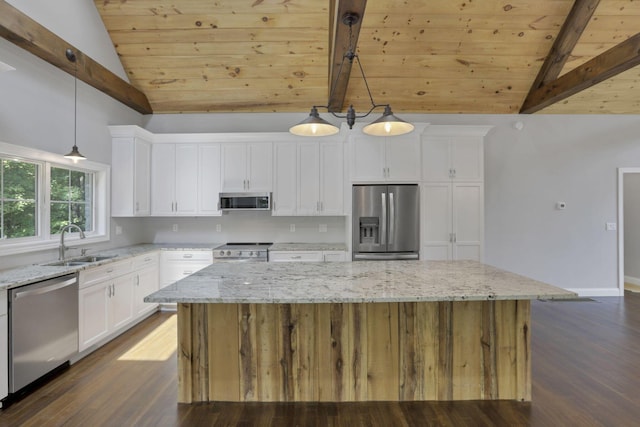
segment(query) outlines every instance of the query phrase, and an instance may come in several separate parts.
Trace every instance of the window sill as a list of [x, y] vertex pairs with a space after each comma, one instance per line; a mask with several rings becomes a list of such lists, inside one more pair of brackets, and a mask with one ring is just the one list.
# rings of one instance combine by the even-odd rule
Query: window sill
[[[0, 257], [5, 256], [56, 249], [59, 248], [60, 244], [59, 239], [55, 240], [41, 241], [36, 242], [34, 241], [16, 244], [8, 244], [4, 245], [0, 244]], [[65, 245], [74, 248], [109, 241], [110, 239], [109, 235], [103, 235], [96, 235], [88, 236], [84, 239], [74, 238], [65, 238]]]

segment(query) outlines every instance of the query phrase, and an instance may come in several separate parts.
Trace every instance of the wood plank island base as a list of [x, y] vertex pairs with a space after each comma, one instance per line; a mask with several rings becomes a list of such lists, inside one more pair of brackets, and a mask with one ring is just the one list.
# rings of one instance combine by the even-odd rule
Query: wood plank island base
[[574, 293], [472, 261], [435, 262], [407, 261], [376, 262], [287, 264], [218, 263], [153, 294], [145, 300], [157, 302], [178, 302], [178, 401], [184, 403], [207, 401], [384, 401], [501, 399], [531, 401], [530, 299], [575, 298]]

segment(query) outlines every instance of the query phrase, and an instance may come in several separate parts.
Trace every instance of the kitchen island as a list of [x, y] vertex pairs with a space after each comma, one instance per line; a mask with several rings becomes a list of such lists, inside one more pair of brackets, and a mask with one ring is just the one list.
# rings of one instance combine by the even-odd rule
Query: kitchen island
[[178, 302], [178, 401], [185, 403], [204, 401], [335, 401], [513, 399], [531, 401], [530, 300], [572, 298], [574, 293], [473, 261], [366, 261], [349, 263], [217, 263], [148, 296], [146, 302]]

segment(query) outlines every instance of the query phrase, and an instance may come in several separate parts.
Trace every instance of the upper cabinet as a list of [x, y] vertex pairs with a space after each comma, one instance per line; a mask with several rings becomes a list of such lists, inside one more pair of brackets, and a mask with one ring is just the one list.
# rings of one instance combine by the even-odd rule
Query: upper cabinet
[[251, 143], [238, 142], [236, 143], [225, 143], [221, 144], [221, 167], [222, 191], [227, 192], [272, 192], [272, 143], [259, 142]]
[[288, 142], [274, 143], [274, 187], [273, 198], [274, 202], [273, 215], [300, 216], [337, 216], [344, 215], [344, 143], [336, 141], [306, 141], [302, 142]]
[[113, 127], [114, 137], [112, 141], [112, 184], [111, 188], [112, 198], [111, 206], [112, 216], [117, 217], [146, 216], [150, 214], [150, 178], [151, 144], [149, 140], [142, 135], [134, 136], [133, 131], [123, 135], [121, 127]]
[[206, 144], [199, 144], [198, 149], [198, 174], [197, 185], [198, 191], [197, 210], [197, 214], [201, 216], [217, 216], [221, 215], [219, 204], [219, 193], [221, 190], [221, 173], [220, 169], [221, 159], [221, 149], [220, 144], [208, 143]]
[[433, 182], [457, 181], [462, 182], [483, 182], [484, 176], [483, 138], [491, 127], [479, 126], [440, 126], [433, 130], [429, 129], [422, 137], [422, 180]]
[[415, 131], [405, 135], [390, 137], [380, 137], [364, 135], [353, 136], [351, 140], [352, 146], [352, 181], [357, 182], [416, 182], [420, 180], [421, 173], [420, 162], [420, 134]]
[[153, 144], [152, 151], [151, 182], [152, 194], [151, 215], [158, 216], [193, 215], [197, 214], [197, 198], [198, 192], [197, 188], [198, 172], [198, 146], [194, 144]]

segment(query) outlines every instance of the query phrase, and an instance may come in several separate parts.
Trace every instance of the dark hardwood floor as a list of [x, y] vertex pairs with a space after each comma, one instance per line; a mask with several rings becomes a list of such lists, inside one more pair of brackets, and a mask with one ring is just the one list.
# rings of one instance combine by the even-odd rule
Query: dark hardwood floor
[[0, 426], [386, 426], [637, 426], [640, 422], [640, 293], [627, 293], [625, 298], [605, 298], [560, 302], [534, 301], [532, 313], [533, 401], [528, 403], [506, 401], [371, 403], [246, 404], [224, 403], [181, 405], [176, 404], [177, 387], [175, 343], [175, 316], [167, 313], [157, 314], [75, 365], [25, 398], [0, 412]]

